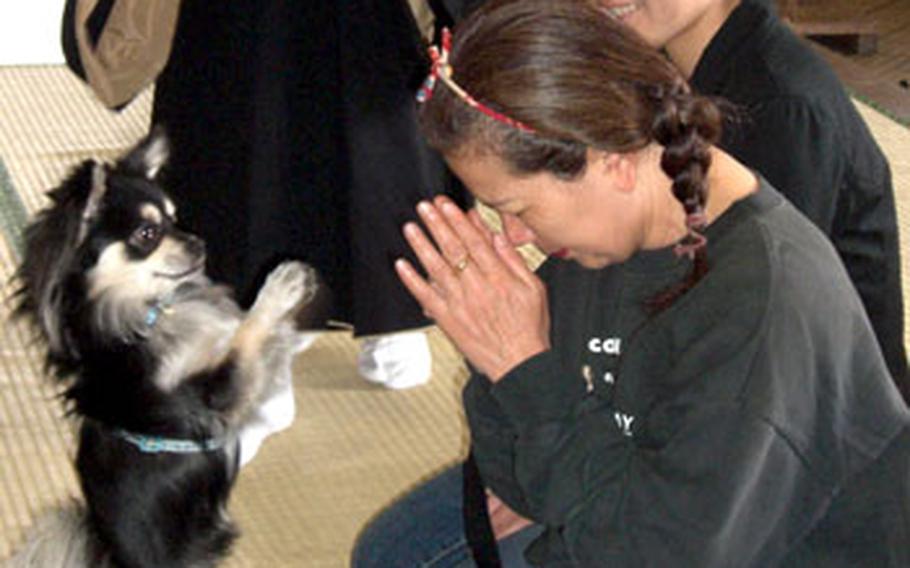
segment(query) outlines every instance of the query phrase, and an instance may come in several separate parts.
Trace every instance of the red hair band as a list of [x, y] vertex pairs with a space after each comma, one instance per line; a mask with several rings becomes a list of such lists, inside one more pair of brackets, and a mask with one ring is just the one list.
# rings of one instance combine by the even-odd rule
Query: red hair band
[[441, 49], [431, 45], [428, 51], [432, 61], [432, 65], [429, 75], [417, 93], [416, 98], [421, 103], [428, 101], [432, 96], [439, 79], [465, 103], [493, 119], [514, 128], [531, 133], [535, 132], [533, 128], [517, 120], [507, 116], [479, 102], [453, 80], [453, 69], [449, 61], [449, 56], [451, 49], [452, 36], [449, 28], [444, 28], [442, 32]]

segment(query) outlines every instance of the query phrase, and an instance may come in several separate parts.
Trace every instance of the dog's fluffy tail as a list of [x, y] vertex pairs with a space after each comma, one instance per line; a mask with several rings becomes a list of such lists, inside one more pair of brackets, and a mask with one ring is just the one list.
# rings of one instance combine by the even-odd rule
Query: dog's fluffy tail
[[6, 568], [79, 568], [96, 567], [103, 568], [109, 566], [108, 562], [103, 561], [99, 563], [97, 558], [95, 538], [89, 524], [87, 514], [83, 505], [75, 500], [40, 517], [28, 531], [26, 543], [7, 561]]

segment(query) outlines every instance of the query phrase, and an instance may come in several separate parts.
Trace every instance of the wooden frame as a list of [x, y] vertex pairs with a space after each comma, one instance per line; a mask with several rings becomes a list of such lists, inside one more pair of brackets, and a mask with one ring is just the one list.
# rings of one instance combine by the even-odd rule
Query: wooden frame
[[779, 14], [786, 21], [801, 35], [820, 38], [824, 42], [841, 48], [851, 54], [864, 55], [875, 53], [877, 49], [878, 34], [875, 25], [866, 18], [853, 0], [775, 0]]

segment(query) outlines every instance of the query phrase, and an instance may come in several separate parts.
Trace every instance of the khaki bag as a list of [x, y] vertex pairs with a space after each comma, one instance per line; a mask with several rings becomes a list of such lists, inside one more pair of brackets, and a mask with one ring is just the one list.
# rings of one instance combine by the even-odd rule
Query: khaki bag
[[180, 0], [67, 0], [63, 19], [62, 42], [68, 66], [88, 84], [98, 99], [109, 108], [117, 109], [128, 103], [155, 80], [164, 68], [169, 58], [179, 15]]

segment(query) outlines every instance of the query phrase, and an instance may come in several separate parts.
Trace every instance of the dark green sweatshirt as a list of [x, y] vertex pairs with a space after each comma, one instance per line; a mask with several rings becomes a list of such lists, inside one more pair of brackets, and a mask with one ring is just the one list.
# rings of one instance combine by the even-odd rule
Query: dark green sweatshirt
[[485, 483], [511, 507], [548, 528], [526, 554], [536, 566], [637, 567], [908, 566], [908, 428], [910, 417], [893, 385], [860, 300], [830, 242], [764, 181], [758, 193], [733, 205], [706, 230], [711, 269], [701, 282], [661, 313], [649, 318], [642, 307], [648, 298], [681, 279], [689, 267], [669, 249], [643, 252], [622, 264], [591, 272], [571, 262], [550, 259], [538, 272], [549, 288], [552, 323], [552, 349], [519, 365], [495, 385], [476, 373], [465, 387], [464, 398], [476, 459]]

